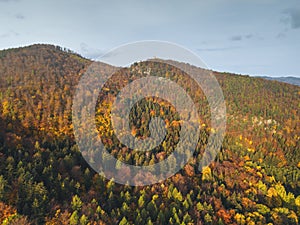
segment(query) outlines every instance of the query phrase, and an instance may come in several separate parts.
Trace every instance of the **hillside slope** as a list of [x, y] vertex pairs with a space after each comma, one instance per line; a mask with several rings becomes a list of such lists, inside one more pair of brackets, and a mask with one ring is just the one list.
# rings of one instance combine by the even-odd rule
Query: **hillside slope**
[[[219, 82], [224, 94], [227, 108], [227, 130], [222, 148], [216, 160], [202, 172], [198, 171], [197, 162], [206, 143], [210, 129], [204, 95], [191, 93], [194, 100], [199, 103], [199, 110], [203, 120], [203, 128], [194, 160], [178, 173], [162, 183], [144, 187], [134, 187], [119, 185], [107, 180], [94, 172], [83, 159], [74, 140], [72, 121], [72, 100], [79, 80], [93, 62], [60, 47], [48, 45], [34, 45], [22, 48], [0, 51], [0, 204], [0, 224], [4, 221], [21, 221], [34, 224], [85, 224], [89, 221], [93, 224], [282, 224], [298, 224], [300, 212], [300, 87], [274, 81], [225, 73], [213, 72]], [[160, 64], [149, 62], [137, 62], [129, 68], [121, 68], [108, 83], [106, 90], [99, 94], [96, 119], [99, 133], [107, 138], [107, 145], [114, 156], [126, 162], [147, 165], [158, 162], [163, 154], [168, 155], [176, 144], [177, 132], [180, 127], [178, 117], [170, 105], [162, 104], [161, 100], [149, 99], [152, 105], [141, 102], [136, 108], [132, 124], [133, 133], [142, 138], [147, 136], [149, 132], [147, 124], [151, 116], [162, 116], [170, 125], [170, 138], [151, 155], [139, 155], [122, 146], [111, 136], [107, 134], [111, 130], [108, 114], [111, 103], [119, 89], [131, 81], [143, 76], [149, 68], [158, 76], [168, 77], [171, 73], [181, 85], [187, 82], [183, 72], [164, 63]], [[113, 67], [99, 62], [93, 65], [105, 72], [111, 71]], [[199, 68], [185, 64], [191, 70], [202, 70]], [[121, 171], [126, 179], [126, 171]]]

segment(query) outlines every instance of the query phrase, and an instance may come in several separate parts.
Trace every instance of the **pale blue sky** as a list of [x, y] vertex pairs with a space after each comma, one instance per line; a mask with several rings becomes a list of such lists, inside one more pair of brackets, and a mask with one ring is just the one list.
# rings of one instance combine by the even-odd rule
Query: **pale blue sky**
[[0, 49], [23, 46], [35, 43], [49, 43], [69, 48], [89, 58], [94, 58], [115, 47], [130, 42], [145, 40], [160, 40], [173, 42], [183, 46], [195, 52], [211, 69], [253, 75], [286, 76], [295, 76], [300, 77], [300, 0], [214, 0], [208, 1], [184, 0], [151, 0], [106, 1], [100, 0], [70, 0], [66, 1], [58, 0], [0, 0]]

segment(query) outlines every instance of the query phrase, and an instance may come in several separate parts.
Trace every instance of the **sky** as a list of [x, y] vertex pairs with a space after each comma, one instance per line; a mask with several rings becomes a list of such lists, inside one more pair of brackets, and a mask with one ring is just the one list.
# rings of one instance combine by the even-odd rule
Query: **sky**
[[131, 42], [146, 40], [160, 40], [174, 43], [191, 50], [211, 69], [224, 72], [231, 72], [248, 75], [279, 76], [291, 76], [300, 77], [300, 0], [212, 0], [208, 1], [196, 0], [130, 0], [124, 1], [104, 0], [0, 0], [0, 49], [25, 46], [37, 43], [45, 43], [59, 45], [70, 49], [88, 58], [95, 59], [113, 48]]

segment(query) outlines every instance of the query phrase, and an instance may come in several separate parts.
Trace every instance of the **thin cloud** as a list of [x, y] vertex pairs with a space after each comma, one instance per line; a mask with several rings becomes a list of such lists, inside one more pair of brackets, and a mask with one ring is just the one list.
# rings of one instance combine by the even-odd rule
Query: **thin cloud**
[[240, 49], [242, 47], [238, 46], [231, 46], [231, 47], [215, 48], [198, 48], [197, 51], [205, 51], [209, 52], [220, 51], [228, 51], [236, 49]]
[[249, 39], [253, 38], [253, 34], [249, 34], [245, 35], [246, 40], [247, 39]]
[[245, 39], [250, 39], [254, 38], [254, 35], [252, 34], [247, 34], [245, 35], [235, 35], [230, 37], [229, 39], [232, 41], [241, 41]]
[[294, 9], [289, 9], [284, 11], [284, 13], [288, 15], [288, 17], [287, 18], [283, 18], [281, 21], [284, 23], [289, 23], [289, 24], [292, 29], [296, 29], [300, 28], [300, 8], [292, 8]]
[[9, 33], [4, 33], [6, 34], [2, 34], [1, 33], [0, 38], [5, 38], [10, 36]]
[[20, 0], [0, 0], [0, 2], [18, 2]]
[[19, 13], [15, 15], [15, 18], [21, 20], [25, 19], [25, 16], [23, 14]]
[[14, 31], [9, 31], [9, 32], [1, 34], [0, 33], [0, 38], [7, 38], [13, 36], [19, 36], [20, 34]]
[[229, 39], [232, 41], [240, 41], [244, 38], [243, 37], [242, 35], [237, 35], [233, 36]]
[[80, 46], [80, 54], [81, 54], [85, 57], [89, 58], [90, 59], [96, 59], [103, 55], [104, 52], [100, 50], [93, 48], [89, 47], [86, 43], [81, 43]]
[[276, 38], [281, 39], [285, 38], [287, 35], [287, 33], [289, 29], [287, 28], [284, 29], [277, 34]]
[[286, 37], [286, 33], [282, 32], [281, 32], [277, 34], [276, 38], [281, 39]]

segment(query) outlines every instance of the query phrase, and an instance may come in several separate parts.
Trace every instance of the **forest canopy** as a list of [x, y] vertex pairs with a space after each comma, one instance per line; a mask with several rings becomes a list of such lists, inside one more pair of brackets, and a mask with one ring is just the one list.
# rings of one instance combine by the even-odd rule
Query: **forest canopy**
[[[74, 138], [72, 119], [72, 100], [79, 80], [92, 62], [69, 50], [50, 45], [34, 45], [27, 47], [0, 51], [0, 223], [5, 224], [239, 224], [299, 224], [300, 216], [300, 87], [279, 82], [228, 73], [212, 72], [217, 79], [223, 91], [227, 109], [227, 128], [222, 147], [216, 159], [201, 171], [198, 170], [198, 164], [211, 131], [207, 101], [201, 90], [195, 91], [187, 90], [197, 105], [201, 120], [201, 129], [197, 148], [192, 160], [180, 171], [165, 181], [150, 186], [138, 187], [123, 185], [107, 180], [93, 170], [83, 158]], [[111, 155], [124, 162], [137, 165], [149, 165], [157, 163], [170, 155], [177, 143], [181, 122], [178, 114], [172, 105], [160, 99], [150, 98], [141, 100], [131, 111], [131, 134], [142, 139], [149, 136], [149, 122], [152, 117], [161, 117], [167, 126], [167, 135], [163, 142], [149, 154], [135, 152], [120, 143], [114, 135], [110, 121], [109, 114], [113, 98], [125, 84], [145, 75], [150, 68], [154, 75], [167, 78], [172, 77], [179, 84], [183, 85], [189, 81], [181, 70], [164, 64], [147, 61], [136, 63], [127, 68], [121, 68], [99, 94], [95, 118], [97, 129]], [[98, 62], [99, 66], [105, 70], [111, 70], [112, 66]], [[201, 71], [202, 69], [184, 63], [190, 70]], [[173, 166], [174, 162], [160, 169], [164, 171]], [[120, 171], [126, 180], [127, 171]]]

